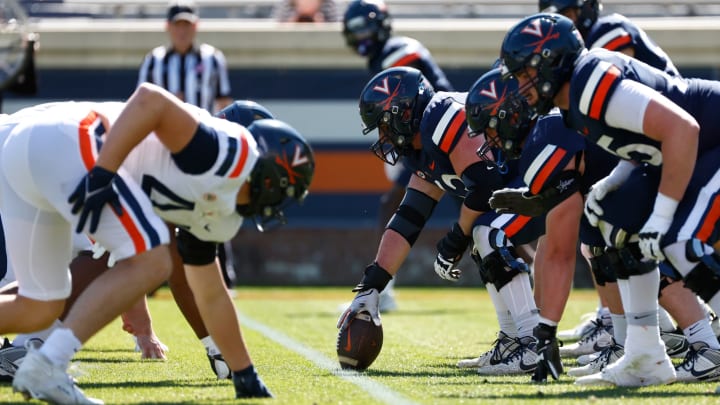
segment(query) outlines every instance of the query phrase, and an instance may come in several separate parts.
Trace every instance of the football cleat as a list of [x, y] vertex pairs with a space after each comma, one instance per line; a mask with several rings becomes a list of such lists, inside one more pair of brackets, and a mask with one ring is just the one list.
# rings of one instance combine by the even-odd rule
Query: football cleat
[[491, 349], [476, 358], [460, 360], [457, 364], [457, 368], [479, 368], [489, 364], [497, 364], [502, 361], [503, 357], [508, 355], [512, 352], [512, 348], [516, 347], [516, 341], [502, 331], [498, 331], [497, 339], [493, 342]]
[[232, 379], [232, 374], [230, 369], [223, 357], [221, 353], [210, 355], [212, 354], [207, 353], [207, 357], [209, 361], [211, 367], [218, 379]]
[[575, 385], [613, 386], [635, 387], [655, 385], [661, 385], [671, 383], [676, 380], [676, 372], [670, 359], [665, 352], [660, 354], [640, 353], [631, 355], [625, 354], [616, 362], [608, 366], [601, 372], [581, 377], [575, 380]]
[[36, 350], [30, 349], [15, 375], [13, 382], [13, 392], [19, 392], [27, 399], [33, 398], [59, 404], [103, 404], [103, 402], [97, 399], [86, 397], [82, 390], [77, 386], [72, 378], [59, 366], [54, 364], [45, 356]]
[[682, 334], [671, 332], [665, 332], [661, 331], [660, 335], [665, 345], [668, 356], [675, 358], [682, 358], [687, 352], [689, 347], [689, 343], [686, 337]]
[[599, 319], [592, 321], [594, 327], [577, 342], [560, 348], [559, 352], [561, 357], [576, 357], [601, 351], [613, 342], [613, 337], [611, 331], [611, 327], [605, 326]]
[[624, 353], [624, 347], [614, 342], [611, 345], [602, 350], [596, 358], [581, 367], [570, 368], [567, 374], [573, 377], [582, 377], [600, 372], [608, 366], [618, 360]]
[[690, 346], [682, 363], [676, 367], [677, 381], [683, 382], [714, 381], [720, 379], [720, 350], [710, 348], [705, 342], [695, 342]]
[[533, 372], [537, 366], [537, 356], [534, 350], [536, 341], [534, 337], [529, 336], [521, 338], [515, 338], [512, 347], [506, 350], [507, 355], [500, 362], [493, 364], [491, 361], [477, 369], [478, 374], [483, 375], [509, 375], [524, 374]]
[[17, 369], [22, 362], [28, 350], [23, 347], [19, 347], [13, 346], [7, 338], [4, 338], [3, 344], [0, 348], [0, 381], [5, 382], [11, 382]]
[[586, 313], [581, 316], [581, 323], [574, 327], [576, 328], [559, 331], [558, 330], [557, 337], [560, 341], [561, 340], [575, 341], [580, 339], [595, 329], [594, 321], [596, 320], [597, 314], [595, 311], [590, 313]]

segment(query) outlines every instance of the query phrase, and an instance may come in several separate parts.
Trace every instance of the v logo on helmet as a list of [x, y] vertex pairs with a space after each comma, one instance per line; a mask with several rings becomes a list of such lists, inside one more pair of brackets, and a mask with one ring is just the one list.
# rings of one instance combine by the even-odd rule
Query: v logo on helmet
[[534, 19], [526, 26], [521, 30], [521, 34], [522, 33], [533, 35], [542, 38], [543, 36], [542, 31], [540, 25], [540, 19]]
[[295, 167], [304, 164], [308, 163], [308, 159], [307, 156], [303, 156], [302, 153], [300, 146], [296, 145], [295, 148], [294, 153], [293, 160], [291, 164], [291, 167]]
[[480, 90], [480, 94], [494, 99], [497, 100], [497, 94], [496, 90], [495, 81], [491, 81], [489, 85], [489, 89], [484, 89]]
[[381, 92], [387, 95], [390, 95], [390, 93], [388, 81], [388, 77], [385, 77], [382, 81], [382, 86], [377, 84], [373, 87], [373, 90]]

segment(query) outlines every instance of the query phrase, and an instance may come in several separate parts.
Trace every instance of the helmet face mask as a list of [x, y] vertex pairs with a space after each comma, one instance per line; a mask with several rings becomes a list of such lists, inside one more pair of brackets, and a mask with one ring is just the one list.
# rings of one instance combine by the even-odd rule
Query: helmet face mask
[[379, 73], [369, 81], [361, 93], [359, 105], [360, 114], [363, 125], [363, 136], [378, 129], [378, 140], [371, 146], [371, 150], [382, 160], [392, 165], [396, 164], [400, 156], [410, 154], [414, 149], [413, 140], [418, 132], [423, 111], [425, 107], [434, 94], [433, 88], [419, 70], [406, 67], [389, 68]]
[[257, 142], [260, 155], [249, 177], [250, 189], [250, 204], [238, 206], [238, 213], [243, 216], [253, 218], [259, 231], [263, 231], [283, 225], [287, 222], [284, 212], [286, 208], [295, 203], [302, 204], [307, 194], [314, 172], [314, 156], [311, 147], [298, 132], [288, 125], [280, 121], [266, 119], [256, 121], [248, 127]]
[[537, 93], [538, 100], [533, 106], [539, 114], [547, 114], [554, 105], [553, 99], [563, 84], [569, 81], [577, 58], [582, 54], [585, 48], [582, 38], [570, 19], [561, 15], [541, 13], [525, 18], [510, 29], [504, 38], [501, 48], [501, 56], [505, 69], [505, 76], [516, 75], [521, 72], [527, 73], [532, 69], [537, 73], [529, 76]]
[[[529, 106], [526, 99], [519, 91], [518, 83], [512, 78], [503, 79], [501, 69], [494, 69], [481, 76], [469, 90], [466, 102], [466, 113], [469, 135], [474, 137], [484, 133], [486, 141], [477, 152], [479, 157], [484, 160], [492, 161], [491, 152], [495, 149], [500, 149], [508, 159], [519, 159], [522, 148], [522, 144], [529, 133], [537, 116], [533, 108]], [[503, 163], [496, 156], [495, 160], [501, 167]]]
[[539, 0], [539, 12], [544, 13], [552, 13], [565, 14], [568, 9], [572, 9], [576, 11], [575, 18], [575, 25], [584, 39], [599, 17], [599, 15], [603, 8], [600, 0]]

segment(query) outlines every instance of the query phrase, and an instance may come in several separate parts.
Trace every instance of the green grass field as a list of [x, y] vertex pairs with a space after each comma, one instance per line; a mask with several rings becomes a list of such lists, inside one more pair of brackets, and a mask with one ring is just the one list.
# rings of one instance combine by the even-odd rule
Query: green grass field
[[[459, 288], [398, 288], [400, 311], [383, 316], [384, 332], [383, 351], [368, 371], [362, 374], [340, 371], [335, 355], [336, 323], [340, 305], [354, 297], [348, 288], [284, 288], [238, 288], [236, 303], [254, 362], [266, 383], [276, 396], [273, 400], [235, 400], [231, 381], [216, 381], [207, 363], [203, 348], [184, 321], [167, 291], [162, 289], [150, 302], [156, 333], [170, 348], [168, 361], [140, 361], [129, 335], [121, 330], [119, 321], [114, 322], [91, 340], [75, 358], [74, 368], [79, 372], [78, 381], [87, 394], [113, 404], [201, 404], [240, 403], [309, 404], [512, 404], [516, 403], [571, 404], [718, 404], [720, 396], [714, 393], [719, 383], [683, 384], [635, 389], [591, 388], [574, 386], [572, 378], [563, 375], [559, 381], [541, 385], [529, 384], [529, 377], [482, 377], [469, 370], [459, 370], [455, 366], [458, 359], [475, 356], [488, 349], [495, 336], [497, 325], [490, 301], [483, 289]], [[574, 326], [581, 314], [594, 310], [596, 300], [592, 291], [573, 291], [561, 329]], [[0, 399], [3, 403], [23, 402], [20, 394], [13, 394], [10, 385], [0, 386]], [[574, 366], [573, 362], [566, 361], [565, 366]]]

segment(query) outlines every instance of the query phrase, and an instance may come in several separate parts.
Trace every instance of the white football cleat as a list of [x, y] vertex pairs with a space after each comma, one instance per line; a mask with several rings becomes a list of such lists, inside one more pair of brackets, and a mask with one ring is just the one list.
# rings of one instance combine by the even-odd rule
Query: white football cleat
[[499, 331], [496, 340], [494, 341], [491, 349], [476, 358], [460, 360], [457, 364], [457, 368], [479, 368], [489, 364], [497, 364], [512, 351], [512, 349], [516, 344], [515, 340], [502, 331]]
[[690, 347], [682, 363], [676, 367], [677, 381], [683, 382], [714, 381], [720, 379], [720, 350], [710, 348], [705, 342], [695, 342]]
[[592, 330], [581, 338], [578, 342], [568, 345], [560, 347], [559, 352], [561, 357], [575, 357], [595, 353], [601, 351], [613, 343], [614, 340], [611, 332], [611, 328], [603, 325], [600, 319], [592, 321], [593, 326], [594, 325]]
[[516, 343], [505, 351], [505, 356], [500, 362], [493, 364], [489, 362], [484, 366], [478, 368], [477, 372], [481, 375], [509, 375], [526, 374], [535, 371], [537, 364], [537, 355], [534, 350], [536, 342], [535, 338], [531, 336], [530, 337], [518, 338], [513, 339]]
[[8, 382], [12, 381], [17, 369], [22, 363], [27, 351], [24, 347], [17, 347], [12, 345], [7, 338], [4, 338], [3, 344], [0, 348], [0, 381]]
[[595, 321], [597, 317], [597, 312], [592, 312], [590, 313], [586, 313], [581, 316], [581, 323], [572, 329], [558, 331], [557, 336], [558, 340], [568, 340], [575, 341], [580, 339], [591, 331], [594, 327], [593, 321]]
[[55, 365], [45, 356], [36, 350], [30, 349], [16, 372], [13, 382], [13, 391], [22, 393], [25, 399], [33, 398], [59, 404], [103, 404], [102, 400], [86, 397], [82, 390], [77, 386], [72, 378], [59, 366]]
[[664, 344], [665, 344], [666, 352], [670, 357], [677, 358], [683, 358], [687, 352], [689, 348], [689, 343], [686, 337], [682, 334], [671, 332], [665, 332], [661, 331], [660, 336]]
[[618, 360], [624, 353], [624, 347], [618, 344], [613, 342], [613, 344], [607, 347], [597, 355], [595, 359], [580, 367], [571, 368], [567, 373], [569, 376], [578, 377], [586, 376], [600, 372], [608, 366]]
[[627, 353], [620, 358], [617, 362], [608, 366], [601, 372], [581, 377], [575, 380], [575, 385], [612, 386], [637, 387], [655, 385], [662, 385], [674, 382], [676, 379], [676, 372], [670, 359], [664, 351], [662, 354], [651, 354], [647, 353], [628, 355]]

